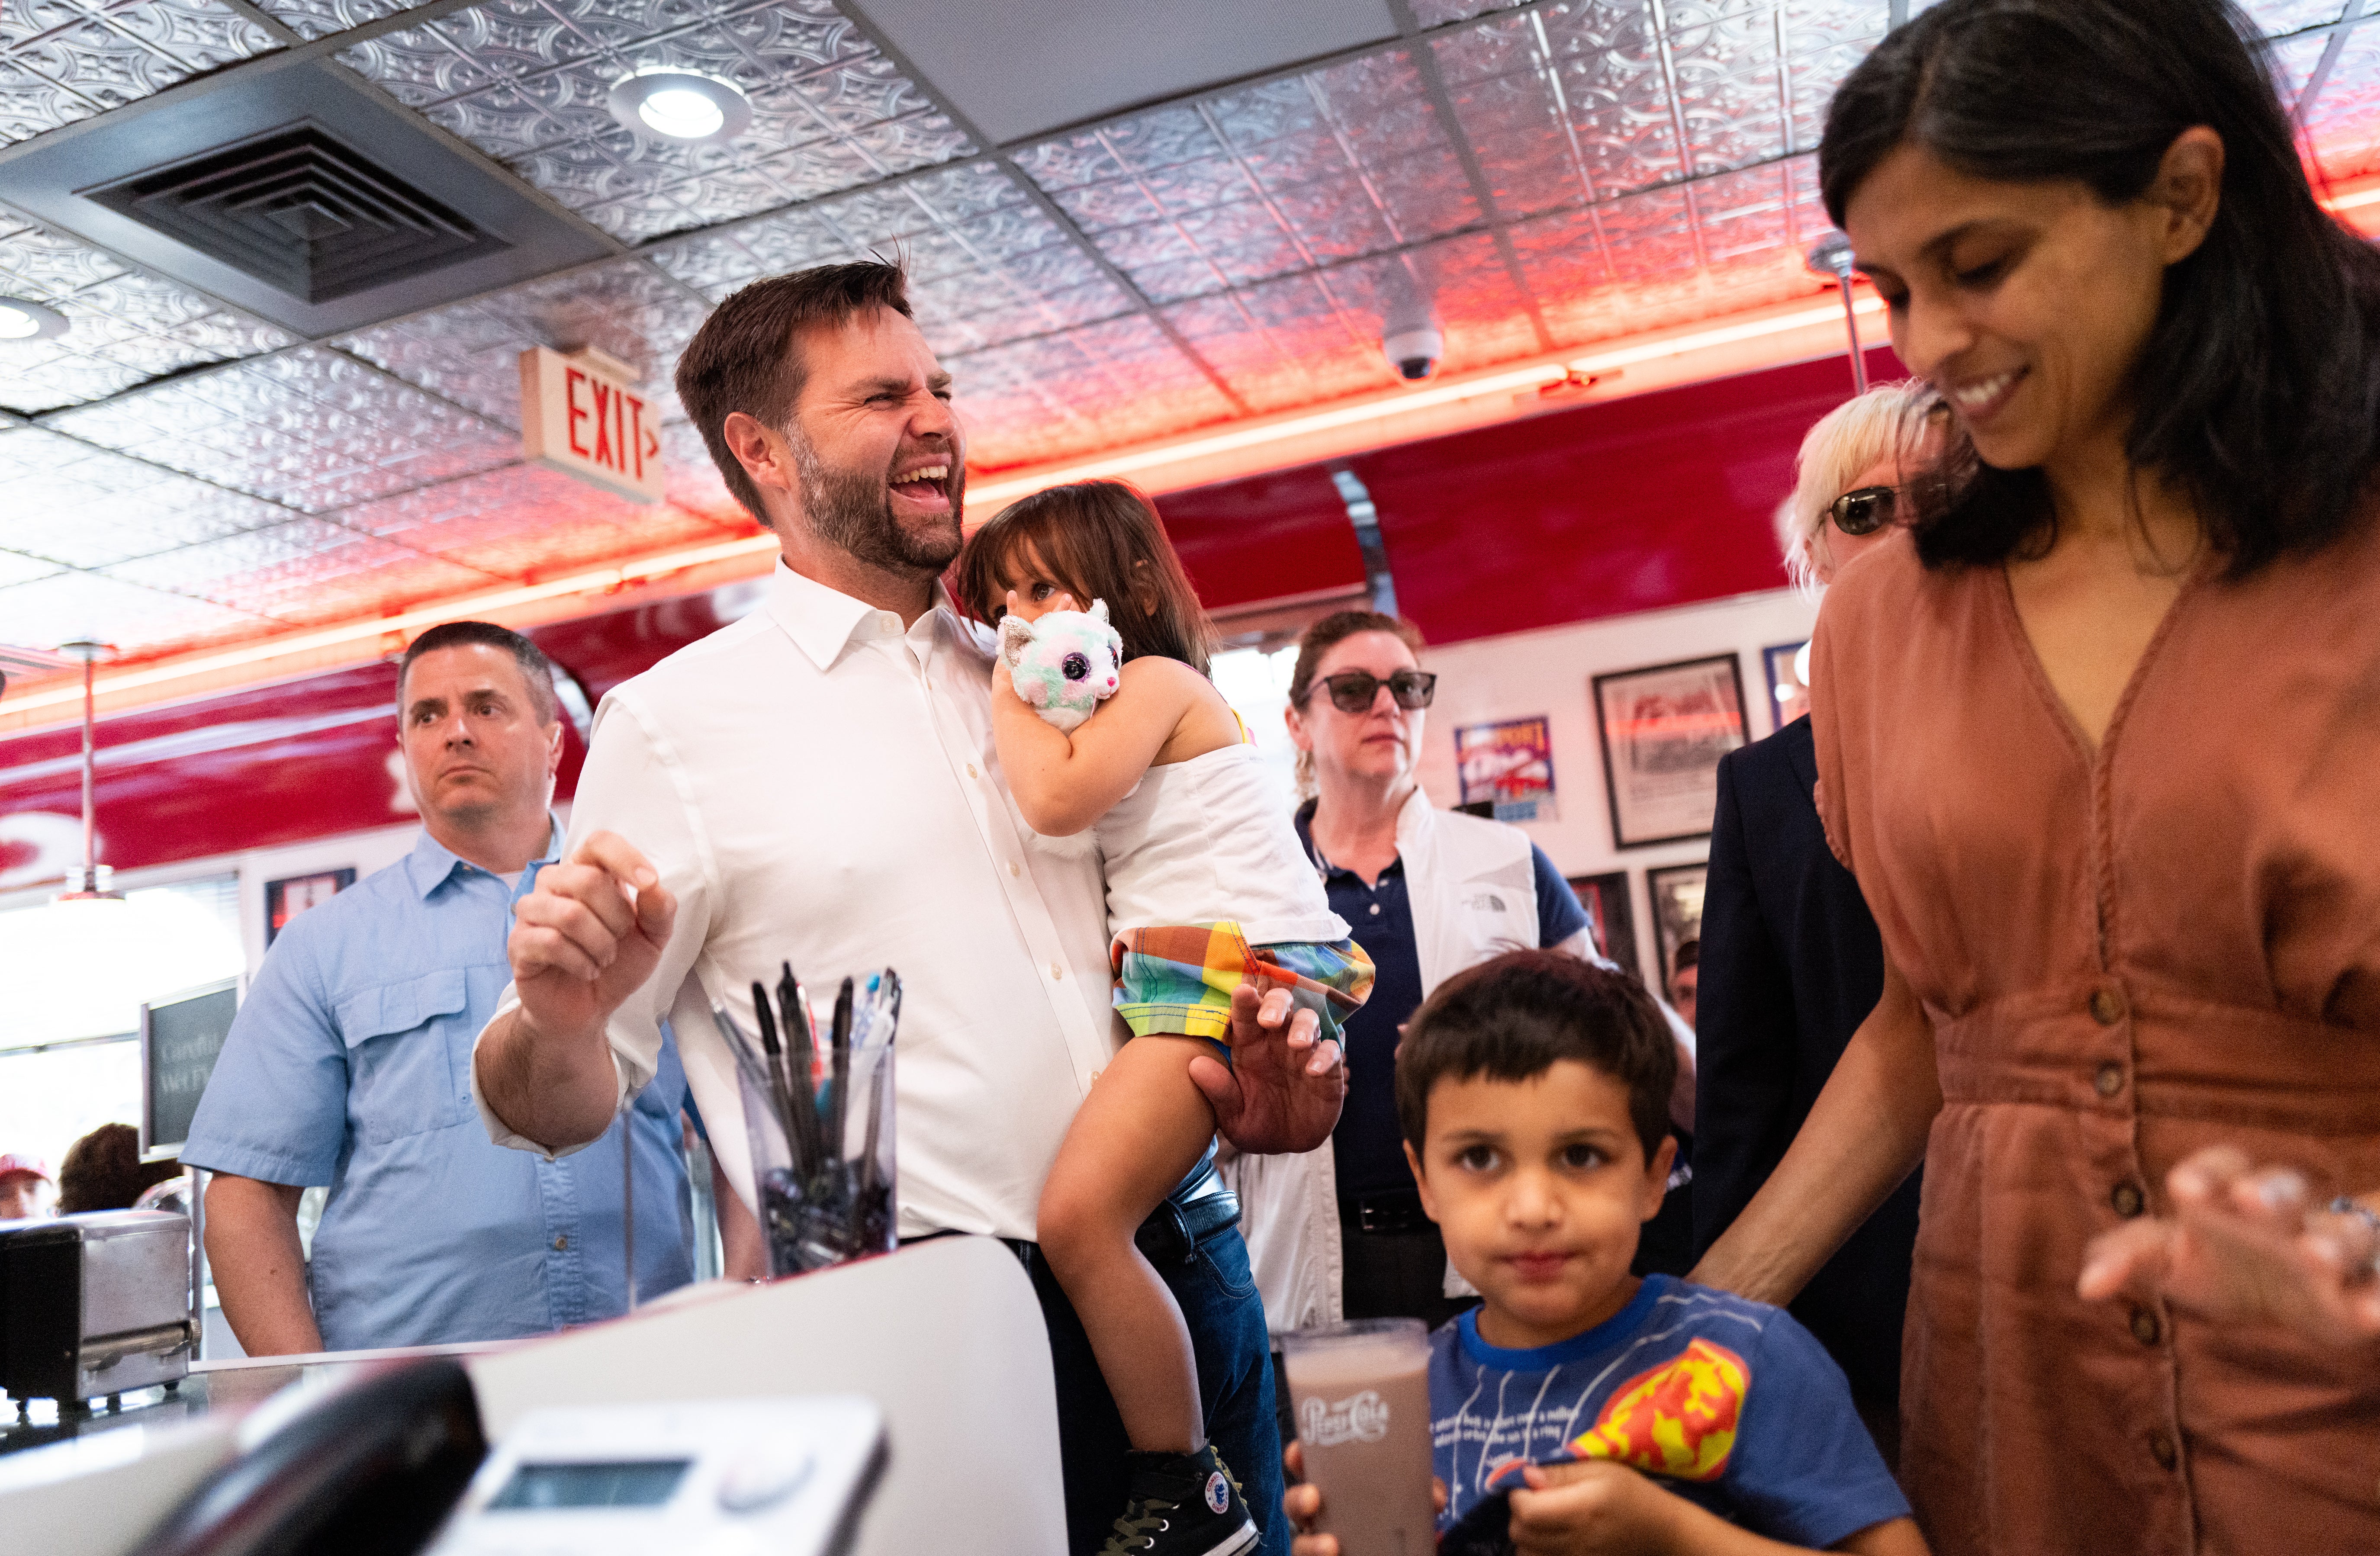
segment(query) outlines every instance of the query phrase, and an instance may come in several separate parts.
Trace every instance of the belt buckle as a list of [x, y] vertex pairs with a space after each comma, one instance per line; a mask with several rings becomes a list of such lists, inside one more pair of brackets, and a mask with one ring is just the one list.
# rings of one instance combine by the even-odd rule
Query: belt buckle
[[1365, 1201], [1358, 1204], [1359, 1229], [1367, 1234], [1390, 1234], [1402, 1229], [1402, 1206], [1393, 1207], [1383, 1202]]

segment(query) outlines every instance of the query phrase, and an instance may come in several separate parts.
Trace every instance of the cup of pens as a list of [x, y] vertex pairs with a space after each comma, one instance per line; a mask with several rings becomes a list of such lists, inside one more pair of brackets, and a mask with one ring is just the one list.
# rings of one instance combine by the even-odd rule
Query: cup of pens
[[893, 1045], [901, 1002], [901, 981], [891, 968], [842, 981], [826, 1031], [819, 1033], [808, 995], [787, 965], [773, 993], [757, 981], [752, 987], [758, 1034], [747, 1033], [723, 1004], [713, 1003], [712, 1017], [736, 1057], [739, 1087], [773, 1274], [781, 1276], [821, 1269], [896, 1247]]

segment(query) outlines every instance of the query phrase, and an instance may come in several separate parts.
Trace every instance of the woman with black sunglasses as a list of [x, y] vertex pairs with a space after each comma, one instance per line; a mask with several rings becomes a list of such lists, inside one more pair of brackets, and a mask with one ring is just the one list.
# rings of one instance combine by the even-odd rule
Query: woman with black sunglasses
[[1351, 1089], [1330, 1144], [1305, 1157], [1245, 1158], [1232, 1169], [1244, 1206], [1243, 1226], [1275, 1332], [1338, 1318], [1414, 1317], [1436, 1326], [1469, 1303], [1450, 1294], [1444, 1243], [1421, 1210], [1396, 1120], [1392, 1079], [1398, 1032], [1432, 987], [1451, 974], [1512, 948], [1556, 946], [1593, 955], [1587, 916], [1549, 860], [1519, 828], [1433, 808], [1415, 772], [1436, 677], [1419, 667], [1420, 635], [1408, 622], [1384, 614], [1347, 611], [1327, 616], [1305, 633], [1293, 675], [1287, 722], [1299, 752], [1299, 833], [1337, 911], [1376, 966], [1373, 996], [1346, 1024]]
[[1812, 650], [1817, 799], [1828, 839], [1875, 911], [1887, 959], [1882, 991], [1775, 1173], [1696, 1271], [1709, 1284], [1784, 1301], [1924, 1157], [1922, 1212], [1904, 1343], [1901, 1477], [1934, 1550], [1946, 1555], [2380, 1551], [2380, 1295], [2370, 1210], [2380, 1171], [2380, 254], [2320, 208], [2252, 23], [2218, 0], [1947, 0], [1885, 39], [1836, 93], [1819, 157], [1823, 195], [1887, 306], [1897, 353], [1950, 400], [1958, 432], [1941, 467], [1914, 484], [1913, 541], [1867, 556], [1830, 590]]

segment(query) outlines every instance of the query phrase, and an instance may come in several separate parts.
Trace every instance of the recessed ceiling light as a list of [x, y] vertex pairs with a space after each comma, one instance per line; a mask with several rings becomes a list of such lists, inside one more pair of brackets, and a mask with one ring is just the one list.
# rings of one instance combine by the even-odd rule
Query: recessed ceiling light
[[54, 337], [67, 332], [68, 321], [55, 310], [42, 304], [14, 297], [0, 297], [0, 343], [12, 343]]
[[740, 133], [749, 125], [753, 112], [744, 93], [732, 84], [713, 77], [673, 67], [658, 67], [637, 72], [615, 85], [609, 93], [609, 107], [615, 119], [639, 136], [690, 144], [724, 140]]

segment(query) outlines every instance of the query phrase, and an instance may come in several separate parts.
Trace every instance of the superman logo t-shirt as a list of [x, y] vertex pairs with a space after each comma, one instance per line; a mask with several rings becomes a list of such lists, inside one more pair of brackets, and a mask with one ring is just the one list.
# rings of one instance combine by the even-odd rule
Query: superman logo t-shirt
[[1877, 1523], [1908, 1515], [1908, 1505], [1855, 1414], [1846, 1381], [1825, 1350], [1790, 1316], [1773, 1307], [1655, 1274], [1619, 1314], [1568, 1341], [1531, 1350], [1503, 1349], [1484, 1343], [1472, 1312], [1436, 1331], [1430, 1374], [1436, 1472], [1449, 1487], [1449, 1550], [1490, 1550], [1501, 1541], [1505, 1493], [1523, 1485], [1522, 1465], [1603, 1458], [1657, 1477], [1666, 1488], [1755, 1533], [1820, 1550]]

